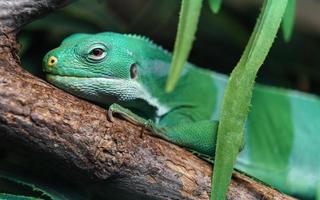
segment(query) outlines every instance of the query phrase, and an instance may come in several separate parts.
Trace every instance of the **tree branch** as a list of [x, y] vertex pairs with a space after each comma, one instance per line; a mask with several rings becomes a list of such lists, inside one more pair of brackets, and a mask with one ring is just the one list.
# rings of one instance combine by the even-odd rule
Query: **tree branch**
[[[106, 196], [111, 194], [109, 186], [123, 192], [115, 194], [122, 198], [143, 197], [150, 199], [209, 199], [211, 184], [211, 165], [181, 148], [160, 139], [145, 134], [141, 135], [142, 128], [119, 119], [112, 123], [107, 120], [105, 110], [97, 106], [79, 99], [61, 91], [24, 71], [20, 66], [16, 54], [18, 47], [14, 36], [21, 26], [51, 10], [65, 5], [68, 1], [58, 0], [37, 1], [25, 0], [18, 1], [12, 0], [0, 1], [1, 17], [0, 25], [5, 33], [0, 38], [0, 142], [3, 148], [9, 152], [14, 151], [20, 145], [34, 153], [27, 154], [16, 151], [26, 160], [35, 159], [33, 154], [38, 154], [42, 156], [37, 158], [41, 164], [49, 160], [51, 161], [44, 165], [73, 183], [90, 183], [94, 185], [104, 185], [102, 193]], [[228, 199], [293, 199], [238, 173], [234, 173], [233, 179], [229, 189]], [[34, 166], [39, 164], [29, 164]]]

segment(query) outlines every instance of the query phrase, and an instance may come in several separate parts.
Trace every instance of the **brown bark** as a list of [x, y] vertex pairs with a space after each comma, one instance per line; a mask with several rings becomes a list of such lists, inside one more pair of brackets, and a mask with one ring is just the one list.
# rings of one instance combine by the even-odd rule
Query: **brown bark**
[[[157, 138], [145, 134], [141, 137], [141, 128], [118, 118], [112, 124], [107, 120], [105, 110], [97, 106], [74, 97], [25, 72], [19, 65], [17, 54], [17, 46], [14, 35], [22, 25], [49, 11], [67, 3], [67, 1], [59, 0], [36, 1], [26, 0], [17, 1], [13, 0], [5, 0], [0, 3], [2, 21], [0, 25], [2, 31], [7, 33], [0, 36], [0, 143], [3, 149], [25, 161], [29, 160], [28, 166], [40, 169], [39, 163], [44, 165], [37, 173], [41, 174], [42, 169], [46, 173], [51, 170], [71, 183], [80, 185], [84, 188], [103, 186], [102, 196], [106, 198], [111, 195], [116, 196], [120, 199], [146, 198], [151, 199], [209, 199], [211, 180], [211, 165], [179, 147]], [[234, 173], [233, 179], [229, 188], [228, 199], [293, 199], [238, 173]], [[118, 193], [112, 194], [111, 188], [115, 188]], [[31, 163], [31, 159], [36, 159], [38, 163]], [[25, 150], [18, 152], [20, 148]]]

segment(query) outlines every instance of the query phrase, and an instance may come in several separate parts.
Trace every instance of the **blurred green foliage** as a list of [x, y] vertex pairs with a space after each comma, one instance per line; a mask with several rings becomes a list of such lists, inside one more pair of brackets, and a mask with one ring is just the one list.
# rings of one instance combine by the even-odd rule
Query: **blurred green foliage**
[[[19, 40], [22, 45], [21, 56], [23, 66], [36, 75], [42, 77], [41, 66], [42, 58], [47, 51], [59, 45], [63, 38], [71, 34], [80, 32], [93, 33], [107, 31], [142, 34], [149, 37], [157, 43], [172, 51], [177, 27], [180, 0], [120, 0], [96, 1], [80, 0], [65, 8], [54, 12], [43, 18], [32, 23], [24, 28], [19, 36]], [[251, 32], [259, 10], [256, 6], [245, 12], [233, 8], [224, 3], [223, 8], [218, 15], [213, 14], [207, 4], [203, 6], [196, 38], [189, 60], [199, 66], [209, 68], [216, 71], [229, 74], [238, 61]], [[262, 69], [259, 73], [257, 81], [263, 83], [307, 91], [320, 94], [320, 77], [319, 68], [320, 58], [318, 54], [320, 47], [320, 37], [312, 33], [307, 33], [295, 30], [289, 43], [285, 43], [282, 37], [278, 37]]]

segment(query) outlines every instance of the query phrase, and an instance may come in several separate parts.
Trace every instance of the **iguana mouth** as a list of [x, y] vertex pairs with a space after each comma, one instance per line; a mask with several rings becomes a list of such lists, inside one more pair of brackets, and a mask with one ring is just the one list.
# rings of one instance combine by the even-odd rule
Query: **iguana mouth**
[[68, 74], [62, 74], [54, 73], [46, 72], [46, 74], [47, 76], [56, 77], [74, 78], [79, 78], [88, 79], [92, 78], [92, 79], [96, 78], [107, 79], [114, 79], [119, 80], [121, 79], [117, 77], [105, 76], [80, 76]]
[[48, 76], [59, 77], [63, 77], [78, 78], [97, 78], [99, 77], [95, 77], [83, 76], [78, 76], [74, 75], [62, 74], [48, 73], [45, 74]]

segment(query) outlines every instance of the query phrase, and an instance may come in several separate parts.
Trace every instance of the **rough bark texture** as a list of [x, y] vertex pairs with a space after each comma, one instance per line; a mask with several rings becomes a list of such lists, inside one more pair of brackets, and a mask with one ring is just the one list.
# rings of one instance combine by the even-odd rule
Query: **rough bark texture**
[[[35, 159], [33, 154], [39, 154], [38, 162], [49, 162], [44, 165], [49, 168], [73, 183], [80, 182], [84, 183], [103, 184], [108, 183], [119, 190], [119, 199], [133, 199], [133, 197], [142, 197], [150, 199], [209, 199], [211, 180], [211, 165], [181, 148], [160, 139], [152, 137], [146, 134], [141, 135], [141, 128], [117, 118], [113, 124], [107, 120], [105, 110], [97, 106], [74, 97], [61, 91], [24, 71], [19, 65], [17, 50], [14, 33], [24, 24], [49, 11], [67, 3], [67, 1], [59, 0], [42, 0], [38, 1], [24, 0], [1, 0], [0, 5], [0, 24], [1, 30], [6, 33], [0, 36], [0, 143], [2, 148], [8, 151], [14, 151], [15, 147], [22, 145], [26, 151], [34, 152], [21, 155], [26, 160]], [[228, 199], [293, 199], [240, 174], [235, 172], [229, 190]], [[106, 184], [103, 193], [112, 194], [108, 189]]]

